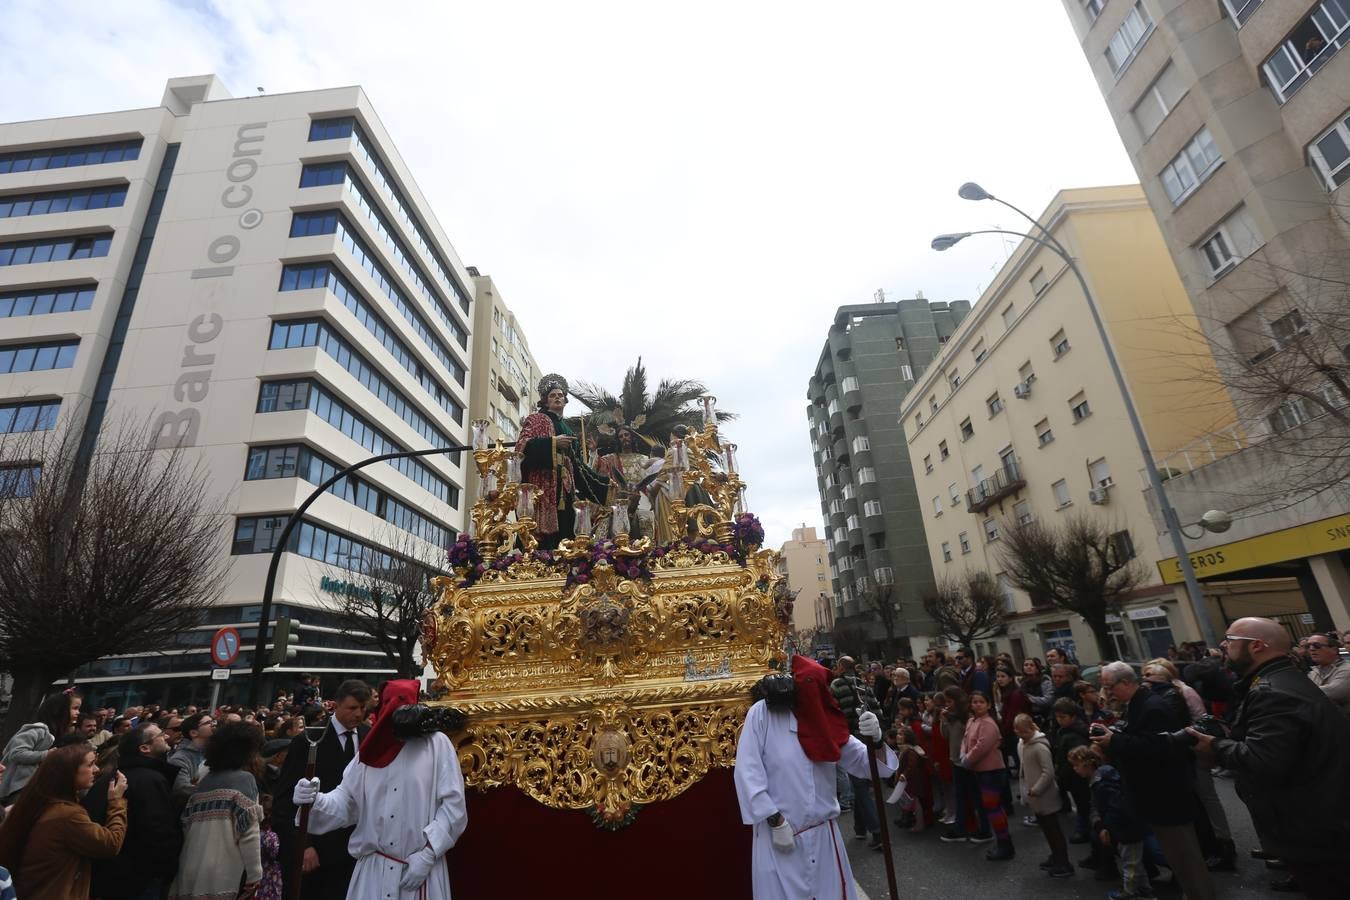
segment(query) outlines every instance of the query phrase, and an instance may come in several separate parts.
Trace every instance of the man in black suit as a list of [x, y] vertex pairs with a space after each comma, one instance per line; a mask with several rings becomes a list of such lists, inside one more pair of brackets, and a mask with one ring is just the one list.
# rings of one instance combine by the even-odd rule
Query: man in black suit
[[[340, 685], [335, 699], [336, 705], [317, 748], [315, 775], [328, 791], [341, 783], [343, 773], [369, 729], [365, 722], [373, 690], [360, 680], [347, 680]], [[301, 895], [304, 900], [327, 900], [345, 898], [356, 861], [348, 853], [348, 843], [353, 829], [347, 828], [308, 838], [303, 858]], [[303, 732], [293, 740], [279, 778], [273, 816], [281, 842], [283, 870], [289, 871], [293, 864], [295, 843], [299, 836], [294, 824], [296, 811], [291, 798], [296, 784], [304, 775], [310, 746]]]

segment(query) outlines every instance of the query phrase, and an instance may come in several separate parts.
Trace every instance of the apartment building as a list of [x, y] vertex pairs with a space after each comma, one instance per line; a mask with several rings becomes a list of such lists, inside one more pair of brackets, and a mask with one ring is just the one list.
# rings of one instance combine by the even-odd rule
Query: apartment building
[[[479, 274], [473, 266], [468, 271], [473, 280], [475, 294], [472, 351], [475, 368], [470, 394], [470, 420], [486, 420], [492, 424], [490, 431], [493, 437], [507, 442], [516, 440], [522, 420], [535, 410], [537, 399], [536, 387], [542, 373], [531, 352], [520, 322], [503, 301], [491, 276]], [[478, 478], [470, 478], [467, 487], [469, 508], [477, 500]]]
[[[832, 588], [835, 646], [842, 652], [865, 652], [877, 657], [907, 650], [911, 634], [929, 632], [920, 597], [933, 578], [919, 512], [919, 501], [897, 410], [969, 310], [969, 302], [931, 302], [922, 297], [839, 307], [815, 371], [809, 381], [807, 414], [820, 494]], [[896, 612], [892, 625], [897, 641], [889, 648], [886, 628], [870, 600], [879, 589]]]
[[[0, 425], [5, 431], [73, 428], [94, 436], [122, 417], [154, 423], [160, 447], [180, 445], [203, 467], [230, 510], [219, 544], [231, 563], [224, 595], [203, 626], [172, 651], [102, 660], [75, 673], [91, 702], [203, 702], [210, 689], [209, 635], [223, 624], [239, 627], [245, 648], [253, 647], [269, 554], [289, 513], [335, 470], [374, 454], [466, 443], [473, 284], [365, 94], [357, 87], [233, 99], [215, 76], [170, 79], [159, 105], [148, 108], [0, 125]], [[276, 684], [292, 685], [298, 671], [379, 679], [392, 673], [383, 658], [337, 626], [328, 604], [346, 572], [373, 564], [394, 566], [410, 546], [437, 559], [465, 521], [465, 457], [455, 454], [371, 465], [313, 503], [282, 556], [273, 612], [298, 622], [299, 656], [271, 675]], [[223, 700], [243, 693], [244, 678], [225, 683]], [[235, 666], [247, 669], [253, 657], [247, 648]]]
[[[1005, 533], [1034, 520], [1056, 525], [1077, 514], [1107, 525], [1117, 555], [1141, 560], [1150, 578], [1110, 623], [1116, 656], [1133, 660], [1163, 654], [1169, 645], [1200, 636], [1184, 592], [1164, 583], [1156, 566], [1162, 555], [1145, 496], [1144, 462], [1081, 288], [1059, 255], [1024, 240], [905, 398], [901, 414], [933, 570], [940, 582], [982, 573], [997, 582], [1004, 597], [1006, 633], [981, 643], [978, 652], [1010, 651], [1019, 660], [1057, 646], [1086, 661], [1097, 662], [1096, 640], [1082, 619], [1017, 591], [1005, 573], [1001, 554]], [[1187, 447], [1200, 436], [1232, 424], [1233, 410], [1225, 392], [1204, 371], [1213, 368], [1184, 288], [1142, 191], [1137, 185], [1061, 191], [1038, 220], [1077, 260], [1098, 304], [1153, 448]]]
[[793, 529], [791, 539], [783, 543], [780, 549], [782, 560], [779, 570], [787, 577], [789, 589], [796, 594], [793, 612], [793, 629], [799, 633], [810, 631], [828, 631], [832, 629], [833, 620], [827, 544], [824, 539], [818, 537], [816, 529], [803, 524], [800, 528]]
[[[1295, 488], [1307, 445], [1326, 429], [1331, 411], [1347, 402], [1343, 392], [1330, 386], [1320, 365], [1298, 370], [1298, 347], [1326, 340], [1342, 347], [1338, 326], [1350, 244], [1341, 186], [1350, 178], [1350, 56], [1339, 52], [1350, 38], [1350, 0], [1063, 0], [1068, 13], [1235, 402], [1237, 428], [1206, 440], [1237, 441], [1241, 451], [1216, 461], [1195, 446], [1158, 460], [1172, 474], [1167, 492], [1185, 521], [1215, 507], [1231, 512], [1236, 523], [1227, 535], [1206, 534], [1191, 543], [1201, 579], [1234, 595], [1223, 616], [1278, 615], [1295, 634], [1331, 627], [1350, 628], [1350, 532], [1341, 527], [1350, 509], [1342, 491], [1302, 492]], [[1249, 597], [1274, 581], [1302, 594], [1307, 608], [1294, 616]], [[1163, 561], [1162, 572], [1169, 582], [1181, 579], [1175, 558]]]

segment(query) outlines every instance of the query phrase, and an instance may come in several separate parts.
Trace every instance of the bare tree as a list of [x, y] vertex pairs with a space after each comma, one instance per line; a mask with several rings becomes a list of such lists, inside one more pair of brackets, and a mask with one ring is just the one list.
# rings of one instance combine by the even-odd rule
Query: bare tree
[[1038, 521], [1004, 528], [1000, 558], [1009, 578], [1015, 586], [1029, 593], [1034, 603], [1045, 602], [1083, 617], [1094, 634], [1100, 659], [1109, 659], [1114, 653], [1106, 620], [1107, 613], [1118, 614], [1126, 597], [1146, 580], [1146, 571], [1135, 557], [1127, 532], [1116, 531], [1104, 521], [1079, 515], [1069, 518], [1059, 526], [1048, 526]]
[[439, 596], [431, 584], [431, 578], [444, 573], [444, 551], [405, 531], [391, 528], [381, 544], [391, 551], [378, 559], [366, 559], [359, 573], [343, 568], [332, 568], [321, 580], [316, 593], [324, 597], [350, 639], [357, 643], [378, 649], [402, 677], [417, 678], [423, 669], [416, 657], [423, 623]]
[[939, 637], [945, 637], [963, 647], [972, 646], [975, 641], [997, 634], [1002, 630], [1004, 599], [997, 584], [986, 572], [968, 571], [960, 578], [942, 578], [935, 588], [925, 593], [921, 599], [925, 610], [937, 625]]
[[901, 615], [901, 603], [893, 584], [874, 583], [862, 591], [863, 606], [875, 613], [885, 632], [887, 640], [886, 652], [889, 657], [896, 653], [896, 635]]
[[205, 610], [223, 590], [226, 561], [222, 501], [212, 499], [203, 470], [189, 461], [182, 449], [151, 450], [154, 434], [150, 428], [125, 422], [105, 430], [82, 465], [79, 429], [34, 430], [0, 437], [0, 666], [14, 677], [13, 700], [0, 732], [5, 740], [33, 711], [53, 682], [106, 655], [169, 649], [183, 632], [201, 623]]

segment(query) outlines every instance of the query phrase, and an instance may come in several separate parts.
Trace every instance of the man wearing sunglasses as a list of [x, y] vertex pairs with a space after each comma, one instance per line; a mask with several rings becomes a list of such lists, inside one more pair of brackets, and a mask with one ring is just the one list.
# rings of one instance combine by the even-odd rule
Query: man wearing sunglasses
[[1213, 737], [1189, 727], [1187, 731], [1195, 741], [1195, 752], [1206, 762], [1215, 760], [1234, 775], [1237, 792], [1249, 810], [1264, 851], [1285, 861], [1292, 876], [1305, 895], [1316, 900], [1344, 897], [1342, 860], [1350, 841], [1350, 818], [1343, 810], [1350, 795], [1350, 722], [1314, 683], [1302, 674], [1290, 658], [1292, 639], [1282, 624], [1266, 618], [1242, 618], [1230, 625], [1222, 645], [1228, 665], [1240, 678], [1235, 688], [1240, 700], [1229, 737]]
[[1350, 662], [1340, 656], [1340, 642], [1334, 631], [1323, 634], [1313, 634], [1307, 640], [1306, 646], [1312, 667], [1308, 674], [1310, 679], [1338, 706], [1343, 714], [1350, 716]]

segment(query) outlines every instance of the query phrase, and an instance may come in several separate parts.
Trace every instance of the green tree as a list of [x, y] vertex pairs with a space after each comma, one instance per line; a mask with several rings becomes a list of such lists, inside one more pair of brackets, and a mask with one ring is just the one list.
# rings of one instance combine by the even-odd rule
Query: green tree
[[[664, 445], [675, 426], [683, 424], [692, 429], [700, 429], [704, 419], [700, 399], [710, 392], [702, 382], [692, 379], [661, 379], [654, 392], [649, 393], [647, 372], [640, 356], [635, 365], [628, 368], [617, 396], [607, 388], [588, 382], [577, 382], [571, 394], [591, 411], [585, 417], [589, 426], [597, 426], [608, 432], [622, 424], [628, 425], [650, 440]], [[719, 422], [735, 419], [735, 414], [719, 410], [716, 414]]]

